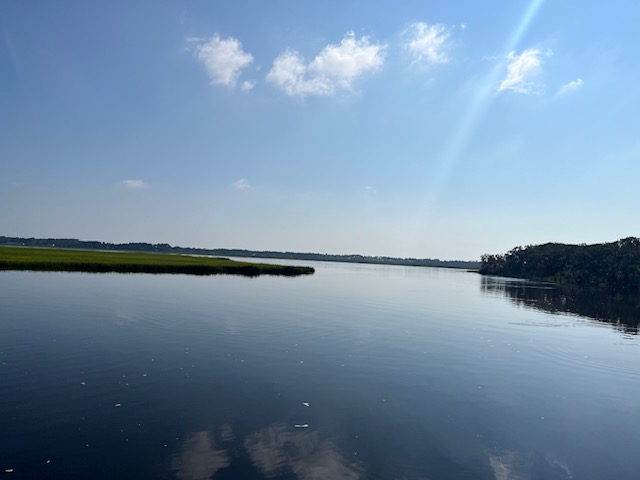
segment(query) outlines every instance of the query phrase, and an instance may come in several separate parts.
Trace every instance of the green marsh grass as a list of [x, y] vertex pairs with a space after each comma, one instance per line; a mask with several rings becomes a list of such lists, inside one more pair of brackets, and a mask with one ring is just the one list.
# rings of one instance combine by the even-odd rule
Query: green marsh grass
[[66, 271], [101, 273], [113, 272], [126, 273], [185, 274], [199, 275], [234, 274], [247, 276], [270, 275], [294, 276], [315, 273], [312, 267], [275, 265], [233, 261], [225, 258], [132, 252], [106, 252], [100, 251], [10, 247], [0, 246], [0, 270]]

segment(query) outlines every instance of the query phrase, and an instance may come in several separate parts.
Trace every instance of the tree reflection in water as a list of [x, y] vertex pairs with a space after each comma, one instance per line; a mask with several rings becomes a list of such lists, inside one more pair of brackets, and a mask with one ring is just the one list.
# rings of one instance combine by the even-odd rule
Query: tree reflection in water
[[542, 310], [551, 313], [572, 313], [610, 324], [622, 332], [632, 334], [638, 334], [638, 326], [640, 322], [640, 294], [623, 294], [602, 289], [598, 289], [561, 287], [553, 284], [534, 282], [501, 277], [483, 276], [481, 280], [481, 289], [484, 294], [504, 296], [516, 305]]

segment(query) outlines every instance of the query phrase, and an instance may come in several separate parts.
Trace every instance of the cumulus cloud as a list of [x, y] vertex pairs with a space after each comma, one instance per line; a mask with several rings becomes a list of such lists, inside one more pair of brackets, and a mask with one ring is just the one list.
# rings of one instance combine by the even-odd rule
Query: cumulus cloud
[[237, 80], [242, 70], [253, 62], [253, 56], [249, 53], [243, 52], [242, 45], [237, 39], [231, 37], [223, 39], [216, 34], [207, 41], [204, 41], [197, 45], [195, 52], [196, 57], [204, 66], [208, 74], [212, 84], [230, 87], [235, 86]]
[[288, 50], [279, 55], [274, 61], [271, 69], [267, 75], [267, 80], [289, 96], [324, 95], [334, 95], [337, 91], [351, 89], [355, 81], [364, 74], [378, 70], [383, 66], [385, 55], [386, 45], [371, 43], [369, 37], [363, 36], [358, 39], [353, 32], [348, 32], [340, 43], [327, 45], [308, 65], [302, 56], [295, 50]]
[[255, 86], [255, 81], [244, 81], [240, 87], [242, 91], [247, 92], [251, 91]]
[[533, 48], [524, 50], [519, 56], [513, 51], [508, 54], [509, 64], [507, 68], [507, 73], [500, 85], [498, 91], [512, 91], [517, 93], [528, 94], [538, 91], [539, 86], [531, 81], [531, 77], [535, 76], [541, 69], [541, 55], [551, 55], [550, 51], [543, 53], [540, 49]]
[[577, 79], [570, 82], [562, 86], [559, 90], [556, 96], [560, 96], [573, 92], [579, 88], [583, 85], [583, 81], [582, 78], [577, 78]]
[[446, 43], [451, 34], [444, 25], [439, 24], [433, 25], [429, 25], [423, 22], [416, 22], [405, 31], [404, 35], [407, 39], [405, 46], [414, 59], [415, 63], [429, 63], [431, 64], [444, 63], [450, 61], [446, 52]]
[[120, 183], [119, 185], [125, 188], [130, 189], [141, 189], [147, 187], [147, 185], [143, 180], [137, 179], [128, 179], [130, 180], [125, 180]]
[[235, 189], [242, 190], [251, 188], [250, 184], [246, 179], [242, 178], [233, 183], [232, 185]]

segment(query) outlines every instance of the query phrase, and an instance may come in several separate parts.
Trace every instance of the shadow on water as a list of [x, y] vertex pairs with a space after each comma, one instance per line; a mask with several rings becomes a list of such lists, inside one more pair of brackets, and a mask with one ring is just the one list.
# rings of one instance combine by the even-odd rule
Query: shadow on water
[[612, 325], [621, 332], [637, 335], [640, 321], [640, 294], [623, 294], [601, 289], [595, 289], [571, 287], [563, 287], [551, 284], [499, 277], [483, 276], [481, 280], [481, 290], [483, 294], [503, 296], [516, 305], [536, 309], [555, 314], [560, 313], [572, 313]]

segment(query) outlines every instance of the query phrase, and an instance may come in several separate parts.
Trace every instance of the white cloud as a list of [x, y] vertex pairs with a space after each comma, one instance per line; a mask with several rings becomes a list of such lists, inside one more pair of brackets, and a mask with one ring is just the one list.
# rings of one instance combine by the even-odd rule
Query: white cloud
[[236, 83], [241, 71], [253, 62], [253, 56], [249, 53], [243, 52], [241, 43], [237, 39], [230, 37], [226, 39], [221, 39], [216, 33], [211, 39], [196, 46], [195, 56], [203, 64], [210, 78], [212, 84], [233, 87]]
[[242, 190], [251, 188], [251, 186], [247, 180], [243, 178], [238, 180], [231, 185], [238, 190]]
[[242, 91], [247, 92], [251, 91], [255, 86], [256, 81], [244, 81], [240, 87]]
[[290, 96], [323, 95], [332, 95], [341, 89], [350, 90], [357, 78], [369, 72], [373, 72], [381, 68], [384, 62], [385, 52], [385, 46], [381, 44], [371, 44], [367, 35], [357, 39], [353, 32], [348, 32], [339, 45], [331, 44], [326, 46], [309, 64], [305, 64], [304, 58], [297, 52], [293, 50], [288, 50], [281, 54], [274, 60], [273, 65], [267, 76], [267, 80]]
[[[528, 94], [537, 92], [540, 86], [530, 81], [531, 77], [535, 76], [541, 69], [541, 57], [543, 53], [540, 49], [533, 48], [525, 50], [518, 56], [514, 51], [510, 52], [508, 58], [510, 62], [507, 68], [507, 73], [500, 85], [498, 91], [500, 92], [509, 90], [518, 93]], [[547, 51], [545, 55], [549, 56], [553, 52]]]
[[377, 191], [374, 187], [370, 186], [365, 187], [365, 189], [367, 193], [375, 195], [377, 192]]
[[125, 180], [120, 183], [119, 185], [128, 189], [139, 189], [146, 188], [147, 184], [142, 180], [138, 179], [128, 179], [130, 180]]
[[433, 64], [444, 63], [450, 61], [446, 52], [446, 41], [451, 35], [444, 25], [439, 24], [433, 25], [429, 25], [423, 22], [416, 22], [407, 29], [404, 34], [408, 39], [404, 47], [412, 54], [415, 63], [424, 62]]
[[577, 78], [577, 79], [570, 82], [562, 86], [559, 90], [557, 94], [557, 96], [561, 96], [572, 92], [576, 90], [582, 86], [583, 85], [583, 81], [581, 78]]

